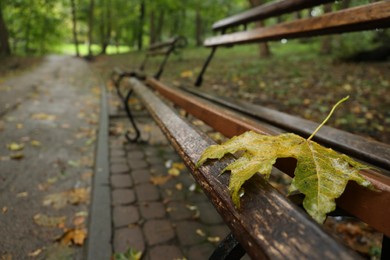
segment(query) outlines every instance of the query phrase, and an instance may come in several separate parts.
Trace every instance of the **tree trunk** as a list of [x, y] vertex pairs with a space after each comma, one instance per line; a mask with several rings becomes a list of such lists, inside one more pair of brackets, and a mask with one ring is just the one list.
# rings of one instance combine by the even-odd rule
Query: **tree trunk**
[[72, 23], [72, 28], [74, 44], [75, 44], [76, 56], [78, 57], [80, 56], [79, 49], [78, 41], [77, 36], [77, 24], [76, 13], [76, 9], [75, 0], [69, 0], [71, 1], [71, 5]]
[[93, 56], [92, 49], [91, 47], [93, 42], [93, 32], [94, 18], [93, 20], [94, 12], [94, 7], [95, 3], [94, 0], [90, 0], [89, 12], [88, 16], [88, 56], [91, 57]]
[[11, 54], [11, 49], [9, 43], [9, 37], [8, 30], [6, 26], [5, 22], [3, 18], [2, 9], [1, 4], [0, 7], [0, 56], [10, 56]]
[[196, 12], [195, 22], [196, 28], [196, 36], [195, 34], [196, 42], [196, 46], [201, 46], [202, 44], [202, 19], [201, 14], [199, 9], [197, 9]]
[[157, 42], [161, 42], [162, 40], [162, 35], [164, 20], [164, 14], [165, 14], [164, 10], [161, 10], [158, 18], [158, 23], [156, 31], [156, 38]]
[[138, 50], [142, 50], [143, 48], [143, 29], [144, 25], [145, 9], [145, 4], [144, 0], [141, 0], [140, 7], [139, 21], [138, 30], [138, 37], [137, 35], [138, 41], [137, 39], [138, 45]]
[[[266, 42], [262, 43], [260, 43], [259, 46], [260, 57], [264, 58], [272, 56], [271, 55], [271, 54], [268, 43]], [[262, 4], [262, 0], [249, 0], [251, 6], [253, 7], [258, 6]], [[263, 27], [263, 22], [257, 22], [256, 25], [258, 27]]]
[[150, 41], [150, 45], [154, 44], [156, 41], [156, 33], [155, 18], [155, 14], [154, 10], [151, 10], [150, 13], [150, 28], [149, 35]]

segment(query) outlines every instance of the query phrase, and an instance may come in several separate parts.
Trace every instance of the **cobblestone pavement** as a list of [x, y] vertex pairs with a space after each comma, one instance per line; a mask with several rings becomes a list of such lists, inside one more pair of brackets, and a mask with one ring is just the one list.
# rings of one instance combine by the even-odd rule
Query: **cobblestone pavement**
[[144, 111], [135, 117], [139, 124], [144, 142], [140, 143], [128, 143], [120, 132], [129, 127], [128, 119], [122, 116], [111, 108], [109, 145], [110, 149], [110, 174], [112, 213], [113, 241], [113, 252], [118, 253], [124, 252], [131, 248], [143, 252], [144, 259], [208, 259], [216, 246], [229, 232], [221, 218], [207, 198], [196, 185], [187, 169], [178, 170], [183, 166], [181, 159], [170, 146], [162, 133]]

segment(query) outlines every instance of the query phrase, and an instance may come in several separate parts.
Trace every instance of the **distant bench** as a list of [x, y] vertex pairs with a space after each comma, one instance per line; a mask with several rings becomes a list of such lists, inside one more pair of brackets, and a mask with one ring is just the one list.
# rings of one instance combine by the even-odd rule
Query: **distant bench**
[[134, 129], [135, 133], [135, 137], [130, 137], [129, 131], [125, 134], [126, 138], [130, 141], [137, 140], [140, 136], [140, 132], [135, 122], [129, 106], [129, 101], [130, 97], [133, 93], [131, 89], [128, 89], [126, 94], [123, 94], [121, 88], [121, 83], [124, 78], [134, 77], [140, 79], [145, 79], [147, 74], [146, 75], [145, 69], [148, 61], [151, 57], [164, 56], [160, 63], [157, 71], [152, 78], [159, 79], [163, 73], [166, 64], [171, 54], [176, 52], [180, 49], [184, 48], [187, 44], [187, 39], [182, 36], [176, 36], [171, 38], [166, 41], [153, 44], [146, 50], [145, 56], [143, 61], [140, 66], [138, 70], [124, 70], [120, 68], [114, 68], [110, 76], [112, 82], [120, 99], [128, 117]]
[[[245, 187], [245, 195], [241, 199], [242, 208], [237, 211], [231, 200], [228, 188], [228, 175], [218, 175], [230, 159], [196, 168], [195, 165], [203, 151], [214, 142], [179, 115], [166, 100], [206, 123], [227, 137], [238, 135], [250, 130], [269, 135], [273, 135], [289, 131], [307, 137], [318, 124], [256, 105], [250, 105], [234, 100], [229, 100], [206, 93], [197, 88], [172, 88], [151, 77], [142, 78], [132, 77], [128, 79], [133, 91], [140, 99], [183, 160], [196, 180], [231, 230], [231, 234], [223, 240], [221, 244], [213, 254], [210, 259], [239, 259], [245, 252], [254, 259], [358, 259], [359, 255], [340, 244], [304, 213], [298, 204], [283, 196], [259, 176], [255, 176]], [[284, 22], [268, 27], [249, 29], [247, 24], [312, 7], [334, 1], [292, 0], [284, 0], [266, 4], [217, 22], [213, 26], [214, 30], [221, 31], [222, 35], [209, 38], [205, 42], [205, 46], [211, 48], [211, 52], [195, 84], [200, 87], [203, 75], [217, 48], [232, 45], [339, 33], [390, 27], [390, 1], [382, 1], [325, 14], [321, 16]], [[367, 163], [381, 169], [382, 173], [372, 170], [365, 170], [361, 172], [380, 192], [373, 192], [350, 182], [345, 192], [336, 202], [341, 211], [333, 213], [357, 217], [383, 234], [382, 259], [389, 259], [390, 215], [389, 203], [390, 199], [390, 146], [382, 143], [369, 140], [328, 127], [316, 136], [315, 140]], [[291, 176], [295, 167], [295, 162], [287, 159], [277, 161], [276, 167]], [[228, 29], [243, 25], [246, 31], [227, 33]]]

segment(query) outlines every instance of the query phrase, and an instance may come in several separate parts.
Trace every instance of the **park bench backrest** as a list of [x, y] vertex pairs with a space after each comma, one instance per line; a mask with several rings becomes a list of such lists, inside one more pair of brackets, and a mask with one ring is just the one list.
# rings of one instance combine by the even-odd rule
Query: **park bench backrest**
[[158, 71], [155, 73], [154, 78], [159, 79], [163, 72], [166, 63], [171, 53], [173, 53], [179, 49], [179, 48], [183, 48], [186, 46], [187, 42], [186, 38], [185, 38], [181, 36], [176, 36], [164, 42], [154, 44], [150, 46], [146, 52], [145, 58], [144, 59], [140, 67], [140, 70], [143, 71], [145, 70], [146, 64], [149, 58], [150, 57], [163, 55], [164, 57], [160, 65]]
[[[390, 2], [386, 0], [333, 12], [327, 13], [317, 17], [297, 19], [292, 21], [283, 22], [265, 27], [261, 27], [247, 30], [249, 22], [260, 22], [267, 18], [273, 17], [310, 7], [313, 7], [330, 1], [295, 0], [297, 1], [282, 0], [259, 6], [246, 12], [218, 21], [213, 25], [213, 29], [217, 31], [221, 31], [222, 35], [211, 37], [205, 40], [204, 46], [213, 48], [201, 71], [195, 84], [197, 86], [201, 86], [203, 75], [217, 48], [221, 46], [230, 46], [238, 44], [242, 44], [298, 38], [357, 31], [390, 27]], [[238, 26], [243, 24], [245, 31], [228, 33], [227, 30]]]

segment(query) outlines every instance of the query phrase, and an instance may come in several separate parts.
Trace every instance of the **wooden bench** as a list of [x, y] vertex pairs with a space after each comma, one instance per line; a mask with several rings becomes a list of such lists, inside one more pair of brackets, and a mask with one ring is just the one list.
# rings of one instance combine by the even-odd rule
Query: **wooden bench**
[[[245, 184], [245, 194], [241, 199], [240, 211], [233, 205], [228, 188], [228, 175], [219, 175], [232, 158], [208, 164], [199, 168], [194, 167], [201, 154], [213, 141], [189, 123], [175, 111], [174, 106], [180, 107], [193, 116], [200, 119], [227, 137], [231, 137], [250, 130], [269, 135], [273, 135], [285, 132], [295, 132], [306, 137], [314, 130], [315, 123], [258, 106], [243, 103], [214, 96], [193, 88], [178, 89], [169, 87], [151, 76], [141, 80], [132, 76], [129, 80], [133, 92], [138, 96], [190, 170], [196, 180], [229, 227], [232, 234], [225, 239], [210, 258], [217, 259], [238, 259], [245, 251], [252, 259], [358, 259], [359, 255], [344, 246], [334, 239], [302, 211], [299, 204], [295, 205], [292, 200], [283, 196], [260, 176], [255, 176], [249, 183]], [[205, 46], [213, 49], [195, 85], [200, 85], [203, 74], [218, 47], [267, 41], [389, 27], [390, 23], [390, 1], [383, 1], [330, 13], [317, 17], [296, 20], [265, 27], [227, 34], [229, 28], [311, 7], [332, 1], [292, 0], [270, 3], [222, 20], [214, 24], [213, 29], [223, 31], [223, 35], [210, 38], [205, 41]], [[360, 172], [381, 192], [375, 192], [361, 187], [354, 183], [349, 183], [344, 193], [336, 202], [341, 211], [334, 214], [344, 214], [358, 218], [383, 234], [382, 259], [389, 259], [390, 215], [390, 173], [389, 145], [367, 140], [329, 127], [316, 136], [316, 141], [377, 167], [380, 171], [366, 170]], [[287, 159], [277, 161], [275, 167], [292, 177], [295, 167], [295, 161]]]

